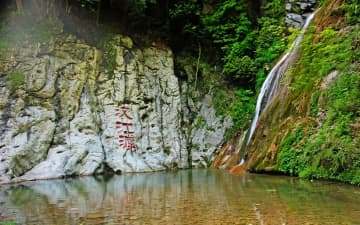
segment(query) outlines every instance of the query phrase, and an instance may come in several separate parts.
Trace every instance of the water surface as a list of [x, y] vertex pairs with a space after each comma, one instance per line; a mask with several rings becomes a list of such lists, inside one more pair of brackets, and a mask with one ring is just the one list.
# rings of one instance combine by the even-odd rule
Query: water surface
[[0, 186], [0, 221], [12, 221], [18, 224], [155, 224], [270, 224], [337, 224], [360, 224], [360, 188], [344, 184], [325, 182], [311, 182], [294, 178], [248, 174], [237, 176], [230, 175], [226, 171], [210, 170], [183, 170], [185, 171], [118, 175], [110, 177], [84, 177], [71, 179], [29, 182], [10, 186]]

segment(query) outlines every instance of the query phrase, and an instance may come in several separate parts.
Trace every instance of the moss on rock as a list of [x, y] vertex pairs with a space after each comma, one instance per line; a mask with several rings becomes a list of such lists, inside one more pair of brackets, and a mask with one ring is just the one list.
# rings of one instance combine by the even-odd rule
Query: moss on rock
[[[357, 128], [360, 115], [360, 78], [358, 34], [360, 30], [359, 26], [347, 26], [338, 19], [338, 14], [331, 16], [326, 11], [331, 5], [339, 7], [339, 5], [328, 2], [326, 7], [316, 15], [315, 24], [307, 31], [300, 49], [300, 57], [295, 65], [288, 71], [286, 79], [292, 83], [281, 88], [280, 93], [261, 117], [254, 140], [249, 144], [247, 156], [249, 160], [249, 169], [253, 171], [265, 171], [279, 172], [307, 178], [332, 179], [348, 182], [355, 184], [360, 184], [360, 136]], [[336, 76], [331, 75], [336, 71]]]

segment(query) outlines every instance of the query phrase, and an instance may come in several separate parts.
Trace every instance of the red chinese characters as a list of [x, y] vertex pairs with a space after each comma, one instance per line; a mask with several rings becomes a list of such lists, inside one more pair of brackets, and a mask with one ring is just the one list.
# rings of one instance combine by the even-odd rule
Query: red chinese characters
[[118, 118], [115, 125], [116, 125], [117, 132], [118, 134], [119, 146], [127, 150], [135, 151], [137, 147], [136, 148], [135, 140], [135, 136], [133, 128], [133, 122], [132, 124], [133, 117], [130, 116], [130, 108], [127, 106], [121, 106], [118, 108], [116, 108], [116, 112], [115, 114]]

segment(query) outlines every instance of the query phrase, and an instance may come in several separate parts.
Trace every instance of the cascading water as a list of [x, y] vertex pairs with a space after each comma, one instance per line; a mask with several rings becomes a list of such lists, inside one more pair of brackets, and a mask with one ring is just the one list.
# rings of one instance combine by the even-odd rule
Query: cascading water
[[304, 25], [300, 33], [292, 44], [289, 50], [281, 59], [272, 69], [268, 75], [266, 79], [262, 85], [260, 93], [257, 100], [255, 114], [251, 124], [248, 132], [245, 138], [241, 152], [242, 153], [240, 165], [244, 163], [244, 153], [246, 147], [249, 143], [254, 133], [260, 115], [269, 104], [272, 100], [275, 95], [276, 95], [280, 85], [280, 81], [286, 71], [291, 65], [291, 61], [292, 57], [295, 53], [303, 37], [305, 32], [314, 16], [317, 13], [315, 12], [308, 16]]

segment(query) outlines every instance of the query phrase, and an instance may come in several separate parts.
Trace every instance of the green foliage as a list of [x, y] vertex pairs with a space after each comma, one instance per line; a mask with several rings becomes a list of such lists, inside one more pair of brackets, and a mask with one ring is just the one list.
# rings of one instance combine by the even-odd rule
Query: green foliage
[[[255, 60], [257, 66], [256, 81], [256, 90], [260, 89], [261, 86], [266, 77], [266, 76], [270, 69], [273, 65], [276, 60], [285, 50], [288, 42], [291, 42], [294, 37], [292, 36], [285, 38], [286, 31], [284, 23], [280, 18], [274, 18], [270, 17], [263, 17], [258, 20], [261, 28], [258, 32], [255, 40], [255, 44], [256, 48], [255, 51], [256, 55]], [[297, 33], [296, 30], [292, 30], [293, 34]]]
[[303, 126], [298, 126], [300, 127], [297, 127], [294, 133], [291, 133], [286, 136], [283, 140], [280, 145], [280, 152], [278, 156], [278, 167], [279, 171], [293, 175], [299, 174], [299, 173], [304, 165], [304, 164], [303, 160], [299, 161], [304, 157], [302, 157], [303, 153], [301, 149], [300, 148], [299, 150], [297, 145], [299, 141], [303, 139], [304, 135]]
[[313, 43], [315, 28], [310, 26], [309, 30], [310, 34], [305, 37], [301, 46], [302, 57], [296, 62], [296, 71], [294, 71], [300, 75], [295, 77], [296, 81], [292, 84], [292, 88], [299, 94], [305, 90], [310, 91], [314, 84], [319, 82], [325, 76], [334, 70], [343, 71], [351, 63], [353, 54], [352, 43], [354, 32], [349, 35], [339, 36], [335, 30], [328, 28], [321, 32], [318, 36], [318, 43]]
[[213, 96], [213, 104], [216, 110], [216, 114], [219, 115], [230, 116], [233, 120], [233, 124], [232, 128], [227, 131], [225, 139], [230, 139], [232, 135], [238, 130], [240, 129], [244, 130], [251, 120], [255, 109], [256, 96], [255, 96], [253, 91], [246, 89], [236, 89], [230, 97], [228, 92], [221, 88], [215, 88]]
[[[307, 178], [335, 179], [360, 185], [360, 140], [358, 124], [360, 120], [360, 88], [359, 47], [357, 43], [359, 30], [359, 26], [352, 26], [345, 32], [340, 33], [335, 30], [328, 28], [316, 36], [318, 42], [314, 42], [315, 30], [310, 29], [301, 46], [302, 53], [300, 58], [292, 70], [294, 98], [302, 98], [301, 93], [308, 92], [313, 93], [309, 103], [312, 117], [316, 117], [320, 107], [326, 112], [326, 118], [319, 118], [321, 127], [314, 127], [309, 124], [303, 128], [297, 128], [282, 140], [277, 158], [277, 166], [278, 170], [289, 174]], [[317, 90], [321, 80], [333, 70], [339, 71], [339, 77], [326, 90]]]
[[212, 102], [215, 107], [216, 111], [216, 115], [229, 115], [229, 107], [231, 104], [231, 99], [227, 91], [224, 89], [220, 87], [216, 87], [215, 89], [214, 87]]
[[304, 168], [304, 171], [300, 173], [300, 176], [308, 177], [325, 178], [337, 179], [353, 183], [359, 183], [358, 177], [353, 176], [360, 173], [360, 152], [359, 145], [360, 143], [359, 136], [352, 128], [352, 124], [355, 119], [360, 117], [360, 104], [358, 100], [360, 97], [360, 78], [359, 73], [348, 74], [344, 73], [339, 78], [335, 84], [325, 93], [328, 97], [327, 108], [327, 117], [322, 126], [316, 135], [309, 137], [309, 140], [304, 147], [305, 150], [313, 152], [314, 148], [319, 150], [308, 168]]
[[171, 147], [170, 146], [166, 146], [163, 150], [166, 155], [169, 156], [171, 153]]
[[169, 13], [171, 17], [171, 18], [175, 18], [184, 17], [193, 14], [200, 14], [198, 10], [197, 9], [196, 2], [194, 1], [182, 1], [174, 4], [174, 5], [171, 9], [170, 7]]
[[213, 13], [202, 18], [202, 21], [207, 32], [211, 35], [213, 42], [219, 45], [222, 49], [224, 66], [223, 71], [231, 80], [239, 81], [241, 84], [250, 88], [254, 88], [256, 78], [257, 74], [262, 76], [267, 72], [256, 72], [264, 69], [264, 67], [270, 67], [276, 58], [286, 49], [287, 41], [285, 37], [286, 31], [284, 23], [285, 11], [282, 1], [278, 0], [269, 1], [263, 8], [265, 14], [256, 21], [252, 22], [247, 14], [246, 8], [248, 7], [246, 1], [227, 0], [222, 2], [217, 9]]
[[234, 125], [237, 129], [244, 129], [247, 124], [249, 123], [252, 118], [253, 114], [255, 110], [255, 105], [256, 99], [253, 91], [244, 89], [239, 89], [235, 91], [235, 99], [234, 103], [230, 106], [230, 115], [231, 115], [233, 119]]
[[359, 24], [360, 22], [360, 8], [359, 1], [357, 0], [346, 0], [344, 4], [341, 7], [342, 11], [343, 9], [345, 13], [346, 23], [352, 25]]
[[320, 96], [320, 92], [318, 91], [317, 91], [313, 93], [311, 97], [310, 104], [311, 115], [314, 117], [316, 117], [319, 109], [318, 106], [318, 101]]
[[273, 63], [276, 58], [286, 49], [286, 45], [287, 41], [284, 36], [286, 30], [284, 24], [280, 23], [275, 19], [267, 17], [259, 18], [259, 23], [261, 27], [256, 40], [255, 43], [257, 47], [256, 50], [256, 59], [257, 63], [262, 64], [269, 64]]
[[264, 7], [265, 12], [268, 17], [276, 18], [279, 19], [283, 17], [285, 12], [285, 9], [283, 0], [273, 0], [271, 1], [267, 1], [267, 3]]
[[308, 178], [336, 179], [352, 183], [359, 183], [359, 177], [353, 176], [360, 173], [360, 150], [354, 146], [353, 138], [349, 129], [351, 125], [351, 120], [346, 116], [339, 116], [330, 126], [326, 125], [317, 131], [313, 128], [308, 128], [312, 132], [304, 133], [303, 128], [299, 127], [292, 133], [286, 136], [282, 141], [280, 147], [280, 151], [277, 157], [278, 160], [277, 165], [279, 171], [292, 175], [297, 175], [301, 177]]
[[[252, 62], [248, 66], [247, 64], [252, 59], [247, 54], [247, 52], [251, 52], [251, 44], [254, 38], [254, 33], [251, 33], [251, 22], [246, 13], [246, 5], [244, 1], [228, 0], [223, 2], [215, 11], [215, 12], [202, 18], [202, 21], [207, 32], [211, 35], [213, 42], [220, 46], [224, 54], [223, 60], [224, 62], [224, 73], [231, 75], [235, 79], [247, 79], [249, 75], [254, 75], [252, 71], [255, 69]], [[242, 62], [241, 66], [245, 66], [244, 71], [239, 71], [240, 66], [237, 64]], [[241, 73], [245, 71], [245, 75]]]
[[196, 33], [199, 28], [197, 23], [195, 23], [199, 20], [200, 14], [200, 10], [197, 5], [195, 1], [182, 1], [175, 3], [169, 10], [169, 14], [171, 19], [174, 20], [182, 20], [182, 32], [187, 33]]
[[227, 61], [226, 67], [224, 68], [224, 72], [229, 74], [233, 74], [234, 78], [238, 80], [241, 80], [247, 83], [249, 83], [253, 82], [255, 77], [256, 77], [256, 73], [257, 69], [255, 61], [248, 56], [246, 55], [247, 56], [239, 57], [229, 57], [228, 55], [229, 59]]
[[0, 225], [15, 225], [18, 224], [14, 221], [0, 221]]
[[10, 83], [10, 86], [12, 90], [14, 90], [18, 88], [25, 83], [25, 76], [23, 72], [14, 70], [16, 71], [12, 71], [7, 74], [7, 78]]
[[327, 93], [328, 99], [330, 104], [329, 109], [335, 113], [348, 114], [353, 114], [353, 116], [360, 116], [360, 80], [358, 72], [351, 72], [343, 74], [342, 75]]
[[114, 43], [110, 40], [106, 40], [103, 45], [104, 57], [105, 68], [106, 68], [108, 74], [108, 78], [110, 79], [115, 76], [114, 75], [117, 63], [116, 64], [117, 51], [115, 47], [114, 48]]
[[196, 122], [195, 121], [195, 126], [193, 126], [197, 129], [202, 128], [206, 126], [206, 119], [202, 116], [200, 116], [202, 115], [198, 116]]
[[214, 48], [221, 51], [214, 51], [221, 54], [212, 55], [222, 59], [223, 67], [223, 72], [226, 76], [226, 80], [235, 81], [246, 89], [254, 89], [257, 77], [257, 71], [262, 70], [266, 67], [270, 67], [273, 62], [286, 49], [287, 41], [285, 37], [287, 31], [284, 24], [285, 18], [285, 8], [282, 0], [276, 0], [268, 1], [263, 7], [264, 15], [256, 15], [259, 17], [251, 20], [248, 14], [249, 10], [248, 1], [244, 0], [227, 0], [223, 1], [218, 1], [211, 4], [213, 8], [203, 11], [203, 5], [196, 1], [175, 1], [171, 3], [170, 13], [171, 24], [177, 27], [186, 38], [192, 37], [197, 42], [202, 42], [202, 46], [205, 46], [204, 52], [209, 49]]
[[[227, 54], [231, 49], [231, 45], [235, 43], [240, 41], [245, 38], [247, 33], [249, 32], [251, 23], [246, 13], [245, 8], [245, 3], [242, 1], [231, 0], [227, 0], [222, 3], [213, 14], [210, 15], [203, 18], [204, 23], [207, 31], [212, 35], [214, 42], [222, 44], [223, 49]], [[223, 26], [218, 26], [221, 24]]]

